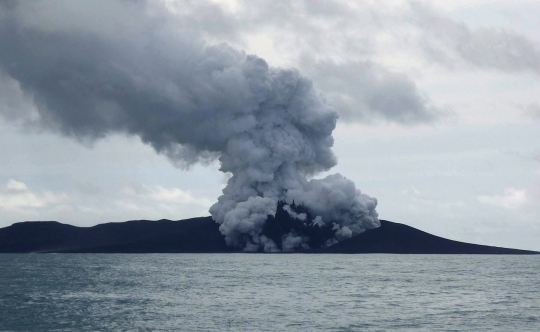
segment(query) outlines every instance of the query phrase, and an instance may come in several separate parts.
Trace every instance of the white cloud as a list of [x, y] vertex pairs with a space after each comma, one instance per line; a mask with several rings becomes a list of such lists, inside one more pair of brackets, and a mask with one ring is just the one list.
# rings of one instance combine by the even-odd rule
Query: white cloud
[[0, 190], [0, 209], [11, 211], [21, 211], [44, 208], [60, 203], [66, 199], [66, 196], [62, 194], [56, 194], [48, 191], [40, 192], [35, 192], [30, 190], [25, 183], [10, 179]]
[[508, 209], [516, 209], [520, 208], [526, 204], [528, 200], [527, 189], [520, 190], [513, 188], [506, 188], [503, 194], [501, 195], [488, 196], [488, 195], [479, 196], [478, 201], [484, 204], [499, 206]]
[[403, 190], [402, 189], [402, 194], [408, 196], [414, 196], [416, 197], [421, 196], [421, 192], [415, 187], [414, 186], [410, 186], [410, 187]]
[[191, 204], [208, 206], [212, 204], [212, 203], [209, 199], [196, 197], [190, 192], [182, 190], [178, 188], [168, 188], [161, 186], [149, 186], [136, 183], [131, 183], [123, 189], [123, 193], [129, 196], [136, 196], [145, 199], [150, 199], [157, 202], [165, 204], [171, 203], [180, 204]]
[[121, 190], [121, 194], [112, 204], [114, 209], [121, 215], [124, 220], [143, 219], [147, 219], [151, 220], [164, 218], [173, 220], [197, 217], [208, 214], [208, 209], [214, 202], [208, 198], [196, 196], [189, 191], [180, 189], [175, 187], [166, 187], [158, 185], [146, 185], [132, 181]]
[[16, 193], [28, 191], [28, 187], [23, 183], [12, 179], [10, 180], [9, 180], [5, 186], [4, 185], [3, 191], [11, 193]]
[[153, 200], [162, 201], [173, 203], [184, 203], [182, 204], [200, 203], [190, 192], [184, 191], [178, 188], [167, 188], [160, 186], [156, 186], [151, 189], [149, 193], [149, 197], [153, 199]]

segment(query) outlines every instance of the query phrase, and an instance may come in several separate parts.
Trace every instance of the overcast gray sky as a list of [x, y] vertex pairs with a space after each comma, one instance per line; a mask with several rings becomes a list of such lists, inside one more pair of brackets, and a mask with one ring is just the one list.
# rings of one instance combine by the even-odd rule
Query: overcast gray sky
[[[167, 1], [165, 3], [170, 26], [202, 37], [210, 45], [224, 43], [262, 57], [273, 67], [295, 68], [314, 81], [315, 86], [341, 114], [334, 135], [338, 165], [328, 173], [339, 172], [356, 183], [358, 189], [378, 199], [379, 218], [404, 223], [441, 236], [468, 242], [540, 250], [540, 21], [540, 3], [536, 1], [250, 1]], [[186, 169], [173, 164], [136, 136], [100, 133], [97, 140], [41, 125], [32, 125], [37, 101], [22, 93], [27, 77], [9, 67], [10, 49], [0, 53], [4, 68], [0, 73], [0, 209], [0, 228], [23, 220], [53, 220], [82, 226], [133, 219], [181, 219], [205, 215], [220, 194], [227, 179], [215, 161], [207, 165], [196, 164]], [[21, 21], [46, 31], [81, 30], [113, 35], [120, 40], [131, 38], [123, 33], [153, 28], [142, 24], [135, 2], [67, 1], [21, 11]], [[2, 24], [0, 35], [7, 36], [9, 24]], [[6, 2], [0, 10], [7, 12], [14, 2]], [[162, 2], [156, 0], [151, 7], [162, 8]], [[40, 82], [52, 88], [57, 82]], [[183, 53], [173, 46], [167, 51]], [[0, 22], [8, 16], [0, 12]]]

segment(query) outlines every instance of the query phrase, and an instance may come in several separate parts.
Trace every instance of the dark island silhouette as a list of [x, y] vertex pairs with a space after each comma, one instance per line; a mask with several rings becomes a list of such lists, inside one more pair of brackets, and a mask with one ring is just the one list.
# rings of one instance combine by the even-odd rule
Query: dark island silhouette
[[[143, 220], [101, 224], [91, 227], [78, 227], [53, 221], [33, 222], [22, 222], [0, 229], [0, 253], [223, 253], [242, 252], [238, 249], [227, 247], [218, 226], [210, 216], [176, 221], [164, 220], [153, 221]], [[295, 251], [305, 253], [339, 253], [356, 254], [365, 253], [406, 254], [540, 254], [540, 252], [512, 249], [458, 242], [433, 235], [403, 224], [381, 220], [381, 227], [367, 231], [355, 237], [340, 242], [327, 248]]]

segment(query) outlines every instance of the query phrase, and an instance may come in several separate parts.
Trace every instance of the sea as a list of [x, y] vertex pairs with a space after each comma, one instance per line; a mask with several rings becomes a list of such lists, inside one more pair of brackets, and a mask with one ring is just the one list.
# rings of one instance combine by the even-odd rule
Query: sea
[[0, 254], [0, 331], [389, 331], [540, 331], [540, 256], [434, 255], [246, 254]]

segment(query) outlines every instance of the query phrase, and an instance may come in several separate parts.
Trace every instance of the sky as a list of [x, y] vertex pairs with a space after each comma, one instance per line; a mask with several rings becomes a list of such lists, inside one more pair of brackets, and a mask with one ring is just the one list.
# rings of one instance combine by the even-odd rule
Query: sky
[[[151, 27], [139, 15], [164, 17], [170, 30], [183, 30], [183, 36], [196, 36], [209, 45], [226, 44], [262, 58], [272, 67], [297, 68], [338, 112], [339, 118], [333, 134], [337, 166], [314, 177], [338, 173], [353, 181], [362, 192], [377, 198], [379, 218], [409, 225], [437, 235], [461, 241], [525, 249], [540, 250], [540, 24], [540, 4], [536, 1], [244, 1], [149, 1], [144, 12], [139, 11], [140, 1], [54, 1], [52, 5], [21, 8], [21, 21], [27, 27], [37, 27], [44, 31], [80, 30], [127, 40]], [[39, 100], [25, 93], [25, 76], [15, 76], [7, 59], [13, 54], [0, 53], [0, 173], [0, 227], [27, 220], [53, 220], [80, 226], [137, 219], [182, 219], [206, 215], [228, 181], [228, 175], [218, 171], [219, 161], [210, 159], [189, 163], [174, 163], [168, 155], [137, 135], [103, 131], [97, 135], [78, 135], [35, 119]], [[167, 56], [184, 57], [182, 47], [169, 46]], [[0, 22], [7, 20], [5, 15], [14, 1], [0, 6]], [[8, 38], [7, 24], [0, 27], [0, 38]], [[51, 50], [35, 47], [40, 54]], [[46, 81], [43, 86], [54, 86], [56, 82]], [[29, 65], [45, 66], [33, 60]], [[66, 57], [87, 56], [75, 53]]]

